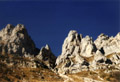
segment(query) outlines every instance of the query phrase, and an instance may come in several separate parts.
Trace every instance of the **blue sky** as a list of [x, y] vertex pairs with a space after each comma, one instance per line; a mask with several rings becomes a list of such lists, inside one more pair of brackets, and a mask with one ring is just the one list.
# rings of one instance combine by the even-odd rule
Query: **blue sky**
[[0, 1], [0, 29], [2, 29], [4, 27], [9, 23], [15, 25], [19, 23], [25, 25], [27, 29], [29, 34], [34, 41], [37, 47], [40, 48], [43, 46], [46, 46], [44, 45], [49, 44], [53, 52], [56, 56], [60, 54], [61, 52], [62, 45], [65, 38], [70, 30], [77, 30], [77, 32], [83, 34], [83, 36], [89, 35], [93, 37], [95, 40], [100, 33], [104, 33], [110, 36], [115, 36], [120, 30], [120, 23], [119, 19], [120, 19], [119, 15], [120, 7], [120, 2], [118, 2], [118, 0], [93, 0], [92, 1], [88, 0], [64, 0], [47, 0], [43, 1], [39, 0], [35, 1], [23, 1], [25, 0], [19, 1], [13, 0], [9, 1], [5, 0], [7, 1]]

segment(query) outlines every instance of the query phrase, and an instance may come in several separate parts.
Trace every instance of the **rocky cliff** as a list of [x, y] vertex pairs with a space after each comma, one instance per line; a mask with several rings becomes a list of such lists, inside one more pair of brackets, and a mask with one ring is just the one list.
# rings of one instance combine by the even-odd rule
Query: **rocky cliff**
[[[36, 47], [33, 41], [30, 36], [29, 36], [27, 31], [24, 25], [22, 24], [17, 24], [17, 26], [14, 26], [10, 24], [7, 25], [7, 26], [0, 31], [0, 52], [2, 55], [7, 54], [11, 54], [17, 56], [25, 57], [29, 57], [34, 59], [34, 57], [37, 57], [38, 59], [42, 58], [46, 59], [45, 58], [47, 59], [45, 60], [51, 61], [50, 58], [52, 58], [53, 62], [49, 62], [46, 64], [54, 64], [56, 59], [56, 58], [51, 51], [49, 46], [44, 47], [40, 50], [37, 48]], [[40, 59], [42, 60], [44, 59]], [[41, 54], [43, 55], [40, 55]], [[50, 57], [47, 57], [48, 56]]]
[[[120, 80], [120, 44], [120, 33], [119, 33], [114, 37], [112, 36], [110, 37], [102, 33], [98, 37], [95, 41], [90, 37], [88, 35], [84, 37], [82, 37], [82, 34], [78, 34], [77, 31], [73, 30], [71, 30], [68, 35], [64, 41], [62, 48], [62, 52], [60, 56], [59, 55], [56, 61], [56, 64], [55, 71], [61, 75], [62, 77], [67, 78], [66, 81], [75, 82], [119, 82]], [[66, 75], [68, 76], [65, 76]]]
[[[17, 24], [17, 26], [14, 26], [10, 24], [7, 25], [7, 26], [0, 31], [0, 82], [6, 82], [6, 80], [11, 82], [24, 81], [24, 82], [37, 81], [46, 80], [44, 81], [51, 80], [49, 81], [57, 79], [63, 80], [60, 77], [50, 70], [51, 68], [52, 70], [55, 66], [56, 57], [52, 52], [49, 46], [47, 44], [46, 46], [41, 48], [41, 50], [37, 48], [36, 47], [33, 41], [29, 35], [24, 25], [22, 24]], [[50, 74], [47, 74], [48, 73]]]
[[42, 47], [38, 55], [36, 56], [39, 60], [39, 61], [43, 62], [47, 67], [48, 65], [48, 68], [53, 69], [55, 66], [56, 58], [52, 52], [49, 46], [49, 45], [44, 46], [46, 47]]
[[0, 31], [0, 45], [1, 43], [0, 48], [1, 48], [0, 52], [3, 54], [14, 54], [22, 56], [27, 56], [37, 54], [35, 51], [36, 51], [36, 49], [35, 45], [33, 41], [28, 34], [26, 29], [25, 29], [24, 25], [20, 24], [19, 24], [16, 26], [14, 26], [10, 24], [7, 25], [7, 26]]
[[120, 80], [120, 33], [119, 33], [114, 37], [112, 36], [110, 37], [104, 34], [100, 34], [96, 40], [93, 40], [92, 37], [88, 36], [83, 37], [82, 34], [78, 34], [76, 30], [71, 30], [68, 35], [64, 41], [62, 48], [62, 51], [60, 56], [56, 57], [52, 52], [49, 45], [45, 45], [47, 46], [41, 48], [41, 49], [36, 48], [35, 44], [29, 35], [24, 25], [23, 24], [19, 24], [16, 26], [14, 26], [10, 24], [7, 25], [7, 26], [0, 31], [0, 81], [5, 82], [15, 82], [19, 81], [30, 82], [37, 82], [41, 81], [46, 82], [46, 81], [51, 82], [64, 82], [114, 82], [119, 82]]
[[87, 37], [82, 37], [82, 34], [78, 34], [75, 30], [71, 30], [68, 35], [66, 39], [64, 41], [62, 48], [62, 52], [60, 56], [59, 55], [56, 61], [56, 71], [61, 74], [78, 73], [78, 72], [89, 71], [103, 70], [103, 69], [107, 71], [108, 72], [112, 72], [112, 71], [108, 70], [114, 68], [114, 70], [119, 70], [120, 72], [120, 33], [119, 33], [114, 37], [109, 37], [103, 33], [99, 35], [97, 39], [94, 42], [92, 38], [93, 37], [85, 36]]

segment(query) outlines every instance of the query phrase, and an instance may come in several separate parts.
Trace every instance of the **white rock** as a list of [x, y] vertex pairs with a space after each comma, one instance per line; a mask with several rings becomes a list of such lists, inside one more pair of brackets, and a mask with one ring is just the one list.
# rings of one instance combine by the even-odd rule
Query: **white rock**
[[75, 30], [71, 30], [73, 31], [70, 31], [64, 42], [62, 47], [62, 51], [61, 55], [57, 58], [56, 63], [56, 68], [58, 69], [58, 73], [64, 73], [62, 74], [69, 73], [76, 73], [82, 71], [92, 70], [93, 71], [99, 69], [107, 69], [107, 65], [112, 65], [117, 64], [117, 67], [120, 63], [120, 58], [119, 56], [114, 54], [111, 58], [108, 58], [107, 56], [113, 53], [120, 53], [120, 33], [119, 33], [114, 37], [109, 37], [106, 35], [102, 33], [102, 34], [98, 36], [98, 37], [94, 42], [91, 37], [87, 36], [83, 38], [82, 39], [82, 35], [79, 35]]
[[[13, 25], [9, 24], [7, 26], [0, 31], [0, 35], [1, 39], [0, 41], [4, 43], [1, 48], [3, 48], [4, 51], [5, 49], [5, 53], [8, 54], [19, 54], [20, 56], [24, 56], [25, 54], [23, 53], [34, 55], [36, 54], [35, 50], [36, 52], [36, 48], [34, 43], [28, 34], [26, 29], [25, 29], [24, 25], [20, 24], [18, 24], [15, 28]], [[5, 47], [7, 48], [4, 48]]]

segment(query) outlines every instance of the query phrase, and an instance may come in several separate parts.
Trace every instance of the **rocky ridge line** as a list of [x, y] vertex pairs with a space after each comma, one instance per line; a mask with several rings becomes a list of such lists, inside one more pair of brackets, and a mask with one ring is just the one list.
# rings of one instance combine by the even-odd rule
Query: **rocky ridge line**
[[94, 42], [92, 38], [88, 36], [84, 37], [82, 37], [82, 34], [78, 34], [75, 30], [71, 30], [68, 35], [66, 39], [65, 39], [62, 47], [62, 51], [61, 55], [57, 58], [56, 63], [56, 71], [61, 74], [73, 73], [77, 73], [83, 71], [92, 71], [100, 69], [107, 69], [111, 67], [113, 67], [120, 70], [120, 38], [120, 33], [119, 33], [114, 37], [109, 37], [103, 33], [99, 35], [97, 39]]
[[[120, 33], [119, 33], [114, 37], [110, 37], [102, 33], [98, 37], [94, 42], [92, 38], [92, 37], [89, 36], [83, 37], [82, 34], [78, 34], [77, 31], [73, 30], [70, 31], [68, 35], [64, 41], [62, 48], [62, 52], [60, 56], [56, 57], [52, 52], [49, 45], [45, 45], [47, 46], [41, 48], [41, 49], [36, 48], [36, 47], [33, 41], [30, 36], [29, 36], [25, 27], [23, 24], [19, 24], [16, 26], [14, 26], [10, 24], [7, 25], [7, 26], [0, 31], [0, 56], [1, 60], [0, 61], [0, 65], [6, 64], [9, 68], [9, 66], [17, 67], [15, 70], [22, 67], [23, 68], [31, 68], [38, 69], [42, 68], [44, 72], [44, 69], [48, 69], [53, 71], [57, 74], [66, 79], [65, 82], [73, 81], [77, 79], [81, 80], [84, 82], [102, 82], [103, 80], [102, 76], [100, 75], [98, 75], [101, 71], [105, 73], [104, 74], [108, 73], [113, 74], [114, 71], [119, 71], [120, 73]], [[91, 76], [96, 76], [97, 73], [98, 77], [97, 77], [100, 81], [97, 80], [93, 78], [91, 78]], [[80, 75], [84, 75], [85, 74], [90, 77], [85, 77], [84, 77]], [[83, 74], [80, 73], [84, 72], [83, 73]], [[92, 74], [92, 75], [89, 74], [93, 73]], [[77, 77], [81, 76], [80, 77], [80, 78]], [[79, 81], [74, 81], [77, 82]]]
[[[39, 66], [37, 65], [39, 62], [39, 65], [42, 61], [42, 64], [46, 65], [49, 68], [54, 68], [55, 66], [56, 57], [52, 52], [49, 46], [47, 45], [40, 50], [37, 48], [36, 48], [35, 44], [31, 38], [28, 34], [28, 33], [24, 25], [22, 24], [18, 24], [15, 26], [14, 26], [10, 24], [7, 25], [7, 26], [0, 31], [0, 54], [5, 55], [10, 55], [8, 54], [12, 55], [11, 54], [15, 56], [19, 56], [25, 58], [23, 57], [27, 58], [26, 57], [30, 59], [32, 63], [31, 65], [29, 61], [28, 64], [30, 64], [29, 67], [35, 67]], [[23, 68], [25, 66], [24, 64]], [[14, 63], [13, 61], [12, 63]]]

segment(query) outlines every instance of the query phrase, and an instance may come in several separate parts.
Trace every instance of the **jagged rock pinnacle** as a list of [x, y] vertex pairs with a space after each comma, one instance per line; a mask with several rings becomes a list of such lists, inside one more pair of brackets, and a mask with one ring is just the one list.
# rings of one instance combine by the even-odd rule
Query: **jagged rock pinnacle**
[[39, 53], [36, 57], [41, 61], [47, 66], [49, 67], [47, 68], [54, 68], [55, 66], [56, 57], [52, 52], [49, 46], [47, 45], [44, 47], [42, 47]]
[[[112, 64], [114, 63], [119, 64], [120, 61], [119, 56], [120, 55], [116, 55], [120, 53], [120, 33], [119, 33], [114, 37], [109, 37], [103, 33], [99, 35], [97, 39], [94, 41], [93, 42], [92, 37], [87, 36], [83, 38], [84, 37], [79, 37], [82, 36], [78, 34], [77, 31], [73, 30], [71, 30], [65, 40], [62, 47], [62, 51], [61, 55], [57, 58], [56, 63], [56, 68], [59, 74], [60, 73], [64, 73], [62, 74], [69, 73], [77, 73], [77, 72], [90, 70], [101, 69], [99, 68], [103, 62], [106, 65]], [[112, 54], [114, 55], [109, 58], [107, 57], [110, 55]], [[99, 63], [99, 67], [98, 65]]]
[[13, 25], [9, 24], [7, 26], [0, 31], [0, 38], [1, 38], [0, 42], [4, 43], [1, 45], [1, 51], [2, 49], [1, 53], [8, 54], [19, 54], [21, 56], [34, 55], [35, 51], [36, 48], [34, 43], [28, 34], [26, 29], [25, 29], [24, 25], [20, 24], [16, 24], [18, 25], [15, 27]]
[[0, 31], [0, 54], [4, 55], [11, 54], [15, 56], [26, 57], [32, 58], [35, 59], [37, 57], [38, 58], [40, 62], [44, 63], [44, 66], [45, 64], [48, 68], [52, 68], [56, 66], [55, 65], [56, 58], [52, 52], [49, 46], [50, 45], [46, 45], [46, 46], [41, 48], [41, 50], [40, 50], [37, 48], [36, 47], [33, 41], [29, 35], [24, 25], [22, 24], [17, 24], [16, 26], [10, 25], [12, 24], [7, 24], [7, 26]]

